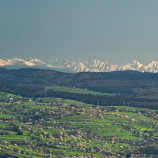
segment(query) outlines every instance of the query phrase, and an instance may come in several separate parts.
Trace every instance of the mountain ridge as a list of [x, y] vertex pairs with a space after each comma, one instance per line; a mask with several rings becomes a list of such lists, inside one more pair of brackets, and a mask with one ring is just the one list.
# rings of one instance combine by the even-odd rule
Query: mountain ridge
[[150, 72], [157, 73], [158, 71], [158, 62], [157, 60], [153, 60], [148, 64], [146, 65], [142, 63], [139, 61], [135, 60], [131, 62], [125, 64], [121, 64], [119, 65], [110, 63], [107, 61], [96, 60], [96, 59], [90, 62], [77, 62], [69, 60], [55, 59], [47, 61], [43, 61], [39, 59], [30, 57], [27, 59], [23, 59], [15, 57], [16, 58], [9, 59], [3, 60], [5, 59], [0, 59], [0, 67], [11, 68], [40, 68], [51, 69], [67, 72], [103, 72], [120, 71], [131, 70], [143, 72]]
[[[149, 94], [154, 96], [158, 94], [158, 73], [141, 72], [130, 70], [123, 71], [103, 72], [89, 72], [69, 73], [61, 72], [53, 70], [33, 68], [11, 69], [4, 68], [0, 68], [0, 81], [4, 82], [12, 86], [12, 85], [16, 85], [20, 86], [19, 89], [22, 86], [26, 86], [27, 88], [51, 86], [60, 86], [75, 87], [83, 89], [87, 89], [97, 91], [99, 92], [123, 94], [142, 94], [142, 93], [149, 96]], [[3, 83], [1, 86], [2, 87]], [[7, 87], [6, 90], [8, 89]]]

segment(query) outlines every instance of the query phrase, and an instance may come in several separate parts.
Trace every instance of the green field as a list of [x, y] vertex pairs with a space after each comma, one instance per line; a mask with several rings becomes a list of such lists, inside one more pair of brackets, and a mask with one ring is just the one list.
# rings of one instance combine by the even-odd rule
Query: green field
[[76, 105], [74, 104], [81, 105], [86, 105], [84, 106], [88, 105], [90, 105], [79, 101], [78, 101], [67, 99], [58, 98], [48, 97], [43, 97], [45, 98], [40, 98], [40, 100], [43, 100], [45, 102], [54, 103], [55, 104], [60, 103], [70, 105]]
[[85, 89], [75, 88], [68, 87], [64, 86], [48, 86], [44, 89], [48, 90], [46, 89], [52, 89], [56, 91], [66, 92], [71, 93], [77, 93], [84, 94], [99, 95], [113, 95], [109, 93], [105, 93], [97, 92]]
[[6, 99], [13, 98], [18, 98], [20, 97], [9, 93], [4, 92], [0, 92], [0, 100], [4, 99], [2, 100]]
[[72, 100], [51, 97], [37, 98], [25, 98], [5, 93], [0, 94], [6, 98], [11, 97], [14, 99], [6, 103], [5, 101], [1, 101], [0, 108], [0, 157], [58, 157], [77, 157], [81, 156], [90, 158], [94, 155], [99, 158], [105, 155], [111, 156], [110, 155], [116, 156], [120, 153], [122, 157], [126, 157], [130, 151], [134, 153], [136, 149], [146, 146], [146, 144], [156, 144], [158, 139], [158, 125], [157, 110], [152, 110], [140, 108], [121, 106], [99, 106], [87, 104]]

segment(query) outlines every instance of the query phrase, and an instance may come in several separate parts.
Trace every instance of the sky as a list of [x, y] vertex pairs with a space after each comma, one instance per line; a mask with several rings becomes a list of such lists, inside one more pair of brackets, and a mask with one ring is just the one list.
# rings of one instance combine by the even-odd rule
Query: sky
[[158, 59], [158, 0], [81, 0], [0, 0], [0, 58], [5, 59], [16, 57], [25, 59], [29, 57], [36, 58], [43, 60], [49, 60], [57, 58], [79, 61], [89, 61], [95, 59], [106, 61], [116, 64], [121, 64], [136, 60], [146, 63], [152, 60]]

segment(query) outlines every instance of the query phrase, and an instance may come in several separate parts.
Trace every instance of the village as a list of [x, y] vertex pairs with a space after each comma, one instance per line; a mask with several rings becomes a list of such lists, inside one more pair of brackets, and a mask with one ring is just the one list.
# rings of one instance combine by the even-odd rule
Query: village
[[32, 155], [46, 157], [81, 157], [86, 158], [102, 156], [103, 157], [126, 157], [129, 152], [134, 156], [135, 151], [144, 146], [157, 143], [158, 135], [158, 124], [157, 111], [146, 109], [128, 107], [130, 108], [111, 106], [102, 106], [75, 104], [67, 104], [62, 100], [54, 99], [51, 101], [47, 98], [35, 98], [37, 99], [21, 97], [8, 97], [5, 100], [1, 100], [0, 109], [0, 136], [1, 148], [0, 146], [1, 153], [6, 154], [10, 153], [22, 155]]

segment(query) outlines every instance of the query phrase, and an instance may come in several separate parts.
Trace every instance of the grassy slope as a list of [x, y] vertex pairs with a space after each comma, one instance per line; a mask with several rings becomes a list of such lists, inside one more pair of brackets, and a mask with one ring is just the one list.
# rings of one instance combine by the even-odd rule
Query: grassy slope
[[113, 95], [109, 93], [105, 93], [97, 92], [85, 89], [74, 88], [63, 86], [47, 86], [46, 89], [52, 89], [56, 91], [60, 91], [64, 92], [75, 93], [87, 94], [98, 95]]
[[[149, 134], [145, 131], [155, 130], [155, 132], [158, 130], [158, 126], [154, 126], [155, 120], [137, 112], [141, 109], [130, 107], [115, 107], [115, 110], [106, 111], [103, 107], [97, 106], [97, 107], [79, 102], [57, 98], [40, 98], [39, 102], [32, 99], [31, 101], [24, 100], [16, 96], [9, 94], [0, 93], [0, 97], [3, 98], [10, 96], [15, 99], [19, 98], [20, 104], [16, 105], [9, 103], [1, 102], [0, 106], [1, 110], [0, 119], [1, 123], [0, 128], [0, 133], [7, 133], [4, 135], [1, 134], [0, 139], [0, 150], [6, 153], [13, 154], [12, 149], [16, 149], [22, 152], [19, 153], [15, 151], [14, 154], [20, 157], [27, 157], [31, 156], [42, 157], [43, 154], [48, 155], [47, 149], [52, 151], [52, 157], [57, 157], [60, 155], [66, 155], [63, 157], [68, 157], [76, 155], [83, 155], [96, 154], [97, 158], [103, 155], [103, 151], [80, 151], [72, 149], [72, 147], [77, 145], [86, 146], [87, 149], [92, 148], [100, 148], [112, 154], [121, 153], [125, 152], [126, 148], [131, 149], [133, 148], [133, 145], [129, 144], [128, 141], [133, 141], [137, 142], [147, 139], [135, 134], [134, 131], [140, 131], [144, 134]], [[27, 122], [31, 122], [34, 120], [31, 120], [35, 114], [40, 115], [43, 120], [40, 124], [28, 125]], [[48, 134], [52, 134], [53, 138], [44, 137], [42, 141], [38, 141], [34, 139], [41, 139], [39, 135], [45, 132]], [[63, 113], [66, 111], [70, 113], [62, 118], [59, 117], [54, 114], [51, 114], [51, 112], [59, 112]], [[19, 135], [14, 129], [14, 126], [20, 127], [24, 135]], [[48, 143], [46, 147], [38, 147], [40, 142], [46, 143], [49, 142], [55, 143], [51, 146]], [[115, 138], [124, 140], [121, 142], [112, 142], [111, 138]], [[76, 110], [72, 111], [69, 105], [73, 105], [77, 106]], [[32, 149], [32, 144], [38, 148], [38, 152]], [[62, 131], [65, 135], [61, 135], [62, 139], [60, 141], [60, 134]], [[66, 110], [62, 111], [63, 102]], [[45, 153], [39, 152], [40, 148], [45, 151]], [[149, 110], [145, 109], [146, 111], [151, 112], [156, 112], [153, 110]], [[77, 111], [82, 111], [84, 114], [78, 114]], [[103, 118], [99, 118], [98, 114], [102, 114]], [[81, 140], [73, 137], [73, 136], [77, 137], [81, 136]], [[19, 116], [24, 118], [20, 121]], [[131, 122], [132, 117], [136, 120]], [[88, 138], [90, 134], [93, 137]], [[154, 133], [156, 138], [157, 134], [158, 133]], [[26, 118], [26, 122], [22, 121]], [[112, 109], [114, 107], [108, 107]], [[24, 110], [27, 115], [25, 115]], [[27, 142], [25, 145], [25, 140]], [[32, 132], [29, 130], [32, 129]]]

